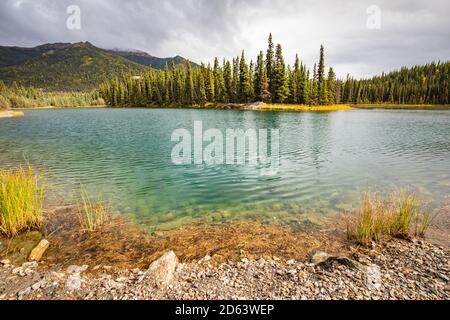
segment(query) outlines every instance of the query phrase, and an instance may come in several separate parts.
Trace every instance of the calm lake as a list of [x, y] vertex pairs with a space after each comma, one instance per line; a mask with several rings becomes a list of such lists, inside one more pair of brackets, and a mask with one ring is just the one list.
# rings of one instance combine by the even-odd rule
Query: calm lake
[[[24, 118], [0, 119], [0, 167], [9, 167], [27, 161], [44, 173], [48, 182], [52, 201], [71, 202], [79, 197], [81, 185], [94, 197], [101, 193], [114, 212], [132, 215], [140, 222], [163, 229], [168, 229], [197, 220], [213, 222], [239, 217], [257, 217], [293, 220], [307, 218], [313, 220], [334, 212], [339, 212], [357, 204], [363, 191], [369, 190], [386, 191], [396, 187], [407, 187], [418, 192], [434, 207], [439, 206], [445, 195], [450, 194], [450, 111], [431, 111], [357, 110], [328, 113], [298, 113], [173, 109], [67, 109], [63, 110], [26, 110]], [[202, 121], [204, 129], [217, 128], [225, 132], [225, 128], [271, 128], [280, 130], [280, 166], [278, 172], [263, 175], [259, 165], [173, 165], [171, 158], [172, 149], [176, 143], [171, 141], [172, 132], [181, 127], [193, 132], [194, 121]]]

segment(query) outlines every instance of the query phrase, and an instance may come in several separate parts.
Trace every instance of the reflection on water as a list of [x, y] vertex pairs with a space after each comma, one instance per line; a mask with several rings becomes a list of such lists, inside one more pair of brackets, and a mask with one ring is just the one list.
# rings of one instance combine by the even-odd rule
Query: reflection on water
[[[0, 166], [13, 166], [25, 159], [45, 172], [52, 187], [53, 194], [68, 201], [77, 197], [81, 185], [93, 194], [101, 192], [116, 212], [133, 215], [141, 222], [166, 228], [198, 219], [218, 221], [239, 216], [296, 219], [308, 213], [317, 218], [334, 211], [339, 211], [358, 201], [360, 192], [369, 189], [383, 190], [394, 186], [409, 187], [432, 199], [435, 207], [450, 189], [450, 111], [371, 111], [359, 110], [330, 113], [286, 113], [203, 110], [91, 109], [73, 110], [40, 110], [26, 111], [26, 117], [0, 120]], [[226, 128], [280, 129], [281, 166], [277, 174], [262, 175], [259, 166], [201, 165], [174, 166], [171, 161], [171, 133], [178, 128], [186, 128], [192, 132], [194, 121], [202, 121], [204, 129], [218, 128], [225, 132]]]

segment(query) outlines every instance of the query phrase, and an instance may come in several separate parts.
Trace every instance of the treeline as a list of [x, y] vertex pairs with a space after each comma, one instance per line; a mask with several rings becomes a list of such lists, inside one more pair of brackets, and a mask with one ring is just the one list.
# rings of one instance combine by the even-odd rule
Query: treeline
[[349, 103], [364, 104], [369, 103], [378, 104], [382, 103], [401, 104], [450, 104], [450, 61], [443, 63], [433, 63], [422, 66], [416, 66], [412, 68], [402, 68], [401, 70], [378, 76], [365, 80], [358, 80], [348, 77], [342, 86], [342, 102]]
[[311, 73], [301, 61], [297, 55], [293, 66], [287, 66], [283, 54], [282, 45], [275, 45], [270, 34], [266, 53], [261, 51], [256, 60], [248, 63], [244, 53], [230, 61], [224, 59], [221, 63], [216, 57], [213, 65], [209, 64], [194, 68], [188, 63], [181, 66], [167, 66], [161, 71], [150, 69], [140, 76], [129, 74], [115, 77], [109, 81], [101, 85], [100, 90], [101, 95], [108, 105], [124, 107], [129, 106], [139, 107], [157, 105], [203, 105], [207, 103], [225, 104], [230, 103], [248, 103], [258, 101], [269, 103], [286, 103], [316, 105], [326, 105], [340, 102], [341, 83], [337, 81], [333, 69], [329, 68], [326, 73], [324, 49], [322, 45], [319, 60]]
[[55, 107], [67, 107], [88, 106], [105, 105], [104, 101], [99, 95], [98, 91], [86, 92], [48, 92], [32, 87], [26, 87], [14, 82], [11, 86], [7, 86], [0, 80], [0, 109], [19, 108]]

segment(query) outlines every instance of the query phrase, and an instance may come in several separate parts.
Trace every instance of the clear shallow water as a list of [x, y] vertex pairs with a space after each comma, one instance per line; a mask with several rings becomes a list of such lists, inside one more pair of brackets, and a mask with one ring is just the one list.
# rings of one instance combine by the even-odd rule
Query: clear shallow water
[[[361, 192], [369, 189], [382, 191], [394, 187], [410, 187], [431, 200], [431, 206], [438, 206], [443, 197], [450, 193], [450, 111], [373, 111], [359, 110], [329, 113], [286, 113], [175, 109], [69, 109], [65, 110], [28, 110], [24, 118], [0, 119], [0, 167], [14, 166], [26, 160], [44, 172], [50, 184], [53, 198], [70, 202], [79, 196], [80, 184], [94, 196], [101, 192], [115, 212], [134, 215], [139, 222], [166, 229], [197, 220], [218, 221], [239, 216], [295, 219], [319, 217], [357, 204]], [[183, 127], [193, 132], [193, 123], [198, 120], [203, 121], [204, 129], [249, 128], [280, 128], [281, 167], [277, 175], [261, 175], [260, 166], [195, 165], [177, 166], [172, 164], [171, 153], [174, 143], [170, 140], [173, 130]]]

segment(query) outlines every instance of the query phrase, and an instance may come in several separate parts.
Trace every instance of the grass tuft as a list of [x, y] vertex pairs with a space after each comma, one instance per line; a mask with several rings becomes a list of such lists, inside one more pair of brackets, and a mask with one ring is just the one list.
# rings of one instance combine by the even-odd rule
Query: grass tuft
[[81, 193], [82, 204], [78, 211], [78, 216], [82, 231], [84, 232], [93, 233], [99, 230], [103, 225], [107, 217], [107, 213], [104, 205], [101, 196], [99, 196], [98, 200], [94, 202], [89, 199], [87, 192], [83, 190]]
[[430, 212], [422, 212], [420, 204], [415, 194], [406, 192], [395, 193], [390, 199], [386, 200], [381, 199], [377, 194], [372, 195], [368, 192], [363, 196], [360, 207], [357, 210], [355, 215], [351, 216], [347, 223], [347, 234], [349, 239], [353, 239], [366, 246], [372, 242], [381, 242], [389, 238], [397, 238], [408, 239], [414, 236], [420, 237], [424, 237], [432, 219]]
[[394, 205], [391, 209], [392, 211], [390, 215], [389, 228], [388, 233], [393, 237], [402, 238], [406, 239], [410, 237], [411, 233], [411, 224], [414, 218], [418, 217], [419, 211], [419, 205], [417, 200], [415, 194], [409, 194], [405, 192], [401, 192], [394, 195], [394, 200], [393, 198]]
[[0, 169], [0, 233], [12, 238], [22, 231], [27, 231], [40, 228], [42, 224], [42, 213], [44, 192], [45, 188], [43, 183], [40, 183], [40, 178], [34, 172], [30, 166], [23, 167], [19, 166], [18, 168], [6, 170]]

